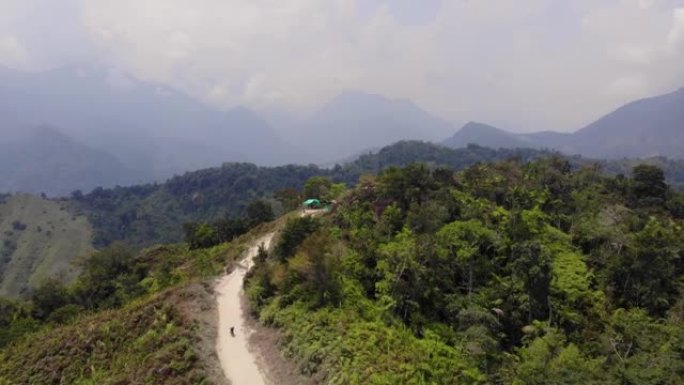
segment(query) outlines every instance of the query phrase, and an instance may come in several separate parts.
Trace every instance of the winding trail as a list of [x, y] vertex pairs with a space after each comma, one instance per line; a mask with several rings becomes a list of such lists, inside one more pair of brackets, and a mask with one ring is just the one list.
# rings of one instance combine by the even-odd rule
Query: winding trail
[[[261, 244], [268, 248], [274, 235], [271, 233], [256, 240], [249, 249], [246, 256], [238, 263], [233, 271], [220, 279], [216, 287], [219, 319], [218, 323], [217, 354], [224, 373], [232, 385], [266, 385], [265, 375], [258, 365], [256, 356], [249, 348], [249, 336], [252, 332], [247, 322], [247, 316], [242, 306], [243, 284], [246, 273], [252, 266]], [[235, 327], [235, 336], [231, 336], [230, 328]]]

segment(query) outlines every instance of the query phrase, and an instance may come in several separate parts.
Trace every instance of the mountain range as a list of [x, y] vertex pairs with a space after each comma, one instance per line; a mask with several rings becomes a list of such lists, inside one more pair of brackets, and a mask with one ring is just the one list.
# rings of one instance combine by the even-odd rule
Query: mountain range
[[471, 122], [444, 141], [456, 128], [450, 123], [429, 113], [407, 99], [392, 99], [379, 95], [356, 91], [345, 91], [325, 103], [308, 117], [296, 118], [281, 116], [287, 127], [277, 130], [278, 123], [261, 117], [259, 113], [243, 107], [221, 110], [174, 89], [119, 73], [74, 67], [31, 73], [0, 68], [0, 192], [43, 192], [52, 196], [61, 196], [78, 189], [88, 191], [96, 187], [110, 187], [163, 180], [188, 171], [217, 166], [225, 162], [251, 162], [259, 165], [344, 163], [372, 150], [406, 139], [433, 141], [453, 148], [464, 147], [471, 143], [494, 148], [543, 148], [595, 158], [647, 157], [654, 156], [684, 158], [684, 89], [668, 94], [630, 103], [572, 134], [549, 131], [526, 134], [518, 134], [480, 123]]
[[[62, 195], [73, 190], [162, 180], [185, 172], [219, 165], [225, 162], [240, 161], [263, 165], [324, 163], [344, 158], [367, 149], [387, 145], [402, 139], [437, 139], [454, 131], [449, 123], [434, 117], [407, 100], [393, 100], [377, 95], [352, 91], [345, 92], [334, 98], [309, 117], [292, 122], [292, 129], [285, 135], [280, 134], [265, 120], [252, 110], [242, 107], [225, 110], [212, 107], [177, 90], [118, 73], [73, 67], [33, 73], [16, 71], [0, 67], [0, 142], [17, 149], [6, 154], [0, 167], [0, 191], [45, 192], [49, 195]], [[46, 164], [46, 159], [51, 159], [63, 169], [71, 169], [72, 177], [52, 181], [42, 177], [51, 174], [51, 167], [37, 170]], [[41, 135], [33, 134], [37, 126], [49, 131], [56, 144], [46, 153]], [[94, 178], [88, 170], [98, 168], [100, 175]], [[77, 151], [79, 158], [67, 156], [69, 151]]]
[[75, 190], [89, 190], [96, 186], [106, 186], [123, 185], [142, 182], [147, 179], [145, 174], [134, 168], [127, 166], [116, 157], [105, 151], [95, 149], [78, 142], [49, 126], [39, 126], [24, 129], [0, 140], [0, 190], [4, 192], [26, 192], [36, 194], [46, 193], [50, 195], [66, 195]]
[[610, 113], [573, 133], [560, 133], [548, 131], [528, 134], [517, 134], [481, 123], [469, 122], [451, 137], [441, 143], [454, 148], [463, 147], [470, 143], [497, 148], [512, 148], [521, 147], [554, 149], [568, 154], [577, 154], [592, 158], [637, 158], [663, 156], [679, 159], [684, 158], [684, 88], [672, 93], [636, 101], [628, 104]]

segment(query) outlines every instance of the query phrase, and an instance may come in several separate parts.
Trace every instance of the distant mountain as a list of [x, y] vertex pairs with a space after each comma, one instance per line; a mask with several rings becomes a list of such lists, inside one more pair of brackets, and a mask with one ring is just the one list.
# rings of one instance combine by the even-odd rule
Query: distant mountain
[[609, 158], [665, 156], [678, 159], [684, 158], [684, 88], [672, 93], [632, 102], [605, 116], [572, 134], [567, 134], [548, 131], [529, 134], [516, 134], [479, 123], [469, 123], [451, 137], [441, 143], [453, 148], [463, 147], [470, 143], [497, 148], [517, 148], [521, 147], [554, 149], [569, 154], [577, 154], [593, 158]]
[[623, 157], [667, 156], [677, 158], [684, 158], [684, 88], [675, 92], [630, 103], [605, 116], [576, 132], [573, 136], [572, 145], [562, 147], [568, 151], [577, 152], [587, 156], [616, 158]]
[[454, 148], [461, 148], [465, 147], [469, 144], [479, 144], [477, 145], [493, 148], [513, 148], [538, 147], [535, 145], [531, 145], [530, 142], [523, 137], [498, 128], [481, 123], [475, 122], [469, 122], [464, 126], [450, 138], [441, 143], [447, 146]]
[[64, 195], [78, 189], [88, 191], [97, 186], [110, 187], [120, 184], [140, 183], [145, 177], [134, 169], [126, 167], [114, 156], [106, 152], [88, 147], [50, 127], [43, 126], [38, 128], [24, 129], [0, 140], [0, 192], [25, 192], [38, 194], [43, 192], [51, 196]]
[[315, 162], [327, 162], [346, 158], [351, 154], [358, 154], [369, 148], [375, 148], [385, 146], [400, 140], [414, 139], [435, 140], [454, 130], [451, 124], [426, 112], [407, 99], [389, 99], [379, 95], [349, 91], [341, 94], [331, 100], [306, 121], [296, 142], [304, 144]]
[[[550, 131], [543, 131], [539, 132], [518, 135], [516, 136], [521, 139], [530, 146], [539, 147], [549, 149], [558, 149], [562, 148], [564, 144], [571, 143], [573, 139], [571, 133], [565, 133]], [[575, 152], [570, 151], [569, 153], [575, 154]]]
[[7, 136], [21, 127], [47, 124], [64, 129], [67, 135], [90, 146], [108, 151], [119, 158], [128, 166], [150, 174], [149, 178], [160, 179], [194, 169], [214, 166], [226, 161], [248, 161], [266, 165], [278, 164], [294, 160], [297, 154], [284, 143], [265, 121], [247, 109], [239, 108], [227, 111], [217, 110], [177, 90], [105, 71], [64, 68], [52, 71], [33, 73], [20, 72], [3, 69], [0, 73], [0, 135]]

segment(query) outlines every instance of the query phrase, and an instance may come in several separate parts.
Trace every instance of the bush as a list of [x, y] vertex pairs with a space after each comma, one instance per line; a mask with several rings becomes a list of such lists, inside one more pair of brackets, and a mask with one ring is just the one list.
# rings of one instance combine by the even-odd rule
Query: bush
[[319, 221], [316, 218], [308, 217], [295, 218], [289, 219], [286, 224], [275, 248], [275, 256], [282, 261], [294, 254], [297, 248], [307, 237], [318, 229], [320, 225]]

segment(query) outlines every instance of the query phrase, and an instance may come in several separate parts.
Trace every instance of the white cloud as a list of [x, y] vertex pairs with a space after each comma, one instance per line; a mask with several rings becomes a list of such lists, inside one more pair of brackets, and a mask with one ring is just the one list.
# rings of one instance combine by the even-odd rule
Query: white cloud
[[0, 64], [12, 68], [22, 68], [26, 66], [27, 58], [27, 54], [24, 48], [14, 36], [0, 36]]
[[684, 50], [684, 8], [677, 8], [673, 13], [673, 24], [671, 29], [668, 35], [667, 39], [669, 47], [673, 52], [678, 53], [682, 53]]
[[[373, 0], [377, 6], [364, 6], [364, 15], [359, 15], [359, 0], [63, 0], [72, 5], [71, 17], [55, 18], [47, 13], [55, 0], [4, 0], [0, 7], [0, 36], [18, 36], [30, 64], [49, 65], [85, 57], [84, 50], [49, 50], [30, 30], [34, 23], [42, 23], [38, 30], [58, 30], [56, 23], [72, 32], [58, 34], [63, 47], [84, 47], [96, 60], [146, 80], [152, 80], [177, 87], [220, 106], [243, 104], [258, 108], [276, 107], [308, 112], [343, 89], [358, 89], [412, 99], [427, 109], [455, 121], [475, 119], [513, 127], [532, 129], [572, 129], [635, 97], [668, 91], [684, 84], [683, 55], [684, 47], [684, 12], [671, 0], [575, 0], [571, 2], [544, 0], [431, 0], [431, 9], [416, 22], [408, 22], [412, 6], [420, 8], [420, 2], [403, 1], [399, 11], [391, 0]], [[26, 13], [27, 3], [38, 4], [45, 14], [38, 20]]]

